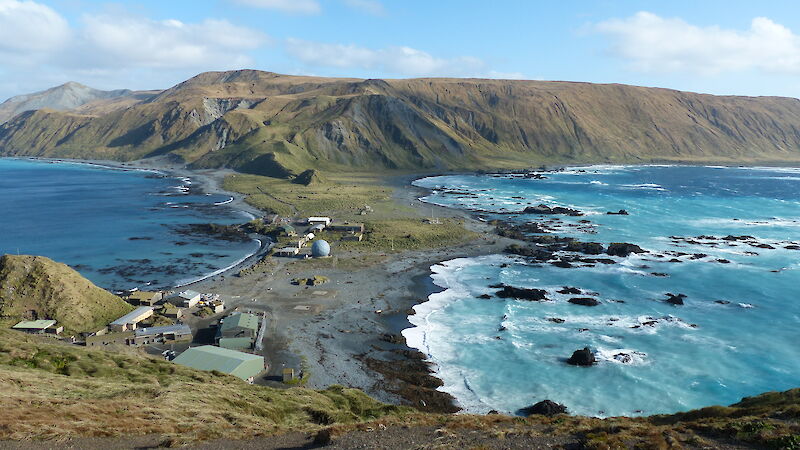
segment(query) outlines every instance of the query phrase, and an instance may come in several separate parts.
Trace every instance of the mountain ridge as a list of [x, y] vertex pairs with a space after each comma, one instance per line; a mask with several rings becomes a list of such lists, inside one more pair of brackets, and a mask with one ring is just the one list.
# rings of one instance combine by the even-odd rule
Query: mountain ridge
[[195, 168], [227, 168], [264, 175], [295, 176], [309, 169], [362, 170], [470, 170], [484, 168], [517, 168], [546, 164], [682, 162], [788, 164], [800, 162], [800, 100], [794, 98], [717, 96], [659, 88], [577, 82], [435, 78], [401, 79], [367, 79], [294, 76], [251, 70], [203, 73], [140, 101], [93, 114], [70, 111], [39, 110], [20, 114], [0, 127], [0, 155], [129, 160], [165, 155]]
[[81, 109], [88, 110], [87, 105], [97, 102], [108, 102], [125, 98], [132, 98], [140, 101], [148, 97], [145, 91], [133, 91], [126, 89], [122, 89], [106, 91], [95, 89], [73, 81], [69, 81], [61, 85], [41, 91], [12, 97], [0, 104], [0, 124], [6, 122], [21, 113], [44, 109], [49, 109], [59, 111], [68, 111]]

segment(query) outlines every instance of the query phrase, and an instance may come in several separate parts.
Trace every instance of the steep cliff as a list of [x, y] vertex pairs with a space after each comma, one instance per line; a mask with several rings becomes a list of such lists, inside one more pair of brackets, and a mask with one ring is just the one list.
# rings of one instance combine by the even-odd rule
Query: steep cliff
[[0, 127], [1, 154], [129, 160], [168, 154], [196, 167], [228, 167], [247, 172], [291, 176], [312, 168], [385, 169], [469, 169], [493, 167], [523, 167], [546, 163], [630, 163], [663, 162], [780, 163], [800, 162], [800, 100], [791, 98], [714, 96], [654, 88], [563, 82], [457, 79], [367, 80], [289, 76], [250, 70], [204, 73], [138, 103], [89, 115], [74, 111], [37, 110], [21, 114]]

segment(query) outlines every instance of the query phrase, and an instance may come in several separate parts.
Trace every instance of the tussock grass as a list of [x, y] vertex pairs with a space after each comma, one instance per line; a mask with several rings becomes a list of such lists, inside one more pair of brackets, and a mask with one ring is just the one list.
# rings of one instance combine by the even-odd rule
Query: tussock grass
[[132, 355], [124, 355], [54, 343], [3, 330], [0, 334], [0, 421], [0, 439], [60, 439], [79, 436], [112, 436], [153, 433], [193, 440], [227, 437], [241, 438], [290, 431], [310, 431], [324, 425], [357, 423], [382, 417], [388, 414], [405, 414], [406, 408], [381, 404], [360, 391], [337, 386], [321, 391], [298, 388], [284, 390], [248, 385], [234, 377], [215, 373], [198, 371], [158, 359]]
[[362, 241], [342, 241], [340, 233], [325, 232], [319, 233], [318, 238], [329, 240], [335, 250], [361, 250], [386, 252], [424, 249], [448, 246], [462, 243], [477, 238], [477, 234], [465, 229], [463, 219], [440, 219], [440, 223], [427, 223], [426, 219], [408, 218], [398, 218], [389, 220], [371, 220], [365, 221], [365, 233]]
[[579, 441], [583, 448], [601, 449], [624, 448], [713, 448], [728, 442], [771, 448], [791, 449], [800, 448], [800, 428], [797, 411], [800, 389], [749, 398], [728, 407], [713, 407], [682, 414], [636, 418], [617, 417], [606, 419], [562, 415], [553, 417], [535, 416], [525, 418], [502, 415], [448, 415], [413, 412], [408, 408], [381, 404], [358, 390], [334, 386], [320, 392], [303, 388], [277, 389], [248, 385], [233, 377], [217, 373], [197, 371], [158, 359], [86, 349], [3, 330], [0, 334], [0, 438], [18, 440], [157, 434], [165, 436], [165, 442], [178, 444], [217, 438], [243, 439], [287, 432], [309, 432], [327, 428], [336, 436], [354, 430], [369, 431], [381, 426], [434, 427], [443, 435], [477, 432], [500, 439], [513, 435], [563, 437]]
[[337, 218], [351, 220], [361, 217], [359, 213], [368, 205], [376, 212], [396, 214], [399, 208], [391, 202], [392, 189], [380, 184], [378, 179], [363, 175], [354, 175], [340, 174], [332, 175], [326, 174], [325, 181], [306, 185], [294, 183], [290, 179], [274, 178], [245, 174], [234, 174], [226, 177], [223, 184], [224, 189], [246, 194], [248, 203], [257, 208], [285, 216], [300, 216], [323, 215], [336, 213]]

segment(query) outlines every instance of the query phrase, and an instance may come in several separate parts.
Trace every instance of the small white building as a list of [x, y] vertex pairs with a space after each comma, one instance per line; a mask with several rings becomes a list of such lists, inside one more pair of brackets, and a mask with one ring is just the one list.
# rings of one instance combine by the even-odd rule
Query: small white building
[[325, 229], [325, 225], [321, 223], [319, 223], [310, 227], [309, 231], [313, 233], [317, 233], [321, 232]]
[[278, 256], [288, 256], [286, 257], [296, 256], [299, 252], [299, 248], [297, 247], [285, 247], [276, 251], [275, 254]]
[[224, 311], [224, 306], [225, 308], [224, 301], [221, 299], [215, 299], [208, 303], [208, 307], [212, 309], [214, 313], [220, 313]]
[[150, 306], [140, 306], [133, 311], [123, 316], [111, 323], [109, 327], [112, 331], [119, 332], [135, 330], [138, 323], [154, 315], [154, 308]]
[[172, 297], [174, 302], [180, 306], [186, 308], [190, 308], [195, 306], [201, 299], [201, 294], [197, 292], [190, 290], [186, 290], [176, 294]]
[[331, 223], [331, 219], [328, 217], [309, 217], [307, 220], [308, 225], [314, 225], [321, 224], [325, 226], [327, 226]]

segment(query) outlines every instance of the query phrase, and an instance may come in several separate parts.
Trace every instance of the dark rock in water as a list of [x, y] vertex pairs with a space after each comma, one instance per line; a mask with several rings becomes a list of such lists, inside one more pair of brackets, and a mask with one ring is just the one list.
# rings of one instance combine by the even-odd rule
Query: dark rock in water
[[651, 275], [658, 277], [666, 277], [670, 276], [666, 273], [658, 272], [651, 272]]
[[522, 212], [524, 214], [535, 214], [550, 215], [561, 214], [571, 216], [581, 216], [584, 214], [578, 210], [562, 207], [550, 207], [544, 204], [541, 204], [537, 206], [530, 206], [525, 208]]
[[507, 253], [528, 257], [532, 258], [538, 261], [547, 261], [553, 257], [553, 253], [545, 250], [531, 247], [526, 247], [514, 244], [512, 244], [504, 250]]
[[561, 318], [548, 318], [547, 320], [551, 322], [560, 324], [565, 322], [565, 320]]
[[498, 328], [499, 333], [500, 332], [505, 331], [508, 329], [504, 326], [502, 326]]
[[669, 293], [666, 294], [667, 297], [666, 302], [671, 304], [674, 305], [684, 305], [684, 299], [688, 297], [687, 296], [683, 294], [678, 294], [676, 295]]
[[757, 248], [768, 249], [772, 249], [776, 248], [771, 245], [767, 244], [760, 244], [756, 245], [752, 245]]
[[546, 291], [539, 289], [533, 289], [519, 288], [511, 286], [503, 286], [502, 290], [497, 291], [496, 296], [502, 298], [512, 298], [535, 301], [545, 301], [549, 300], [546, 296]]
[[681, 259], [673, 258], [668, 261], [668, 262], [673, 263], [682, 263]]
[[690, 258], [692, 260], [696, 260], [708, 257], [709, 255], [702, 253], [695, 253], [697, 254], [693, 254]]
[[405, 344], [405, 339], [402, 335], [396, 334], [387, 334], [389, 333], [381, 335], [380, 340], [390, 343], [395, 344]]
[[575, 252], [587, 254], [592, 255], [598, 255], [604, 253], [605, 250], [602, 244], [595, 242], [587, 242], [573, 241], [566, 244], [565, 250]]
[[569, 303], [584, 306], [596, 306], [600, 304], [600, 302], [593, 298], [589, 297], [578, 297], [574, 298], [570, 298], [568, 301]]
[[584, 348], [575, 351], [572, 355], [566, 362], [571, 365], [582, 366], [590, 366], [596, 364], [596, 360], [594, 355], [588, 346]]
[[573, 266], [570, 262], [562, 260], [558, 260], [556, 261], [552, 261], [550, 264], [557, 267], [562, 268], [572, 268]]
[[491, 299], [492, 297], [491, 295], [487, 294], [482, 294], [478, 296], [478, 298], [483, 299]]
[[146, 240], [151, 240], [154, 238], [150, 237], [131, 237], [127, 239], [131, 241]]
[[523, 416], [527, 417], [531, 415], [535, 415], [554, 416], [560, 414], [566, 414], [567, 410], [566, 406], [549, 400], [543, 400], [531, 406], [520, 409], [518, 413]]
[[490, 285], [487, 287], [494, 289], [500, 289], [504, 287], [505, 285], [501, 283], [498, 283]]
[[[729, 235], [722, 238], [721, 237], [722, 240], [731, 241], [740, 241], [751, 240], [756, 239], [752, 236], [737, 236]], [[738, 219], [733, 219], [736, 220]]]
[[723, 305], [727, 305], [731, 303], [730, 301], [724, 300], [716, 300], [715, 303]]
[[784, 249], [793, 250], [800, 250], [800, 245], [799, 245], [791, 244], [793, 245], [788, 245], [784, 247]]
[[605, 214], [609, 215], [629, 215], [629, 213], [624, 209], [622, 209], [616, 212], [610, 211]]
[[500, 265], [501, 268], [505, 268], [509, 267], [509, 264], [505, 263], [504, 263]]
[[717, 262], [723, 264], [729, 264], [732, 262], [726, 259], [717, 259]]
[[571, 287], [565, 286], [561, 289], [562, 290], [556, 291], [561, 294], [565, 294], [578, 295], [582, 293], [581, 289], [575, 287]]
[[613, 358], [621, 363], [626, 364], [630, 364], [633, 360], [632, 356], [626, 353], [619, 353], [614, 355], [613, 354]]
[[586, 258], [582, 260], [583, 262], [592, 263], [598, 263], [606, 265], [617, 264], [615, 263], [617, 262], [612, 259], [606, 258]]
[[613, 243], [609, 245], [606, 253], [612, 256], [626, 257], [633, 253], [646, 253], [646, 251], [637, 245], [628, 243]]
[[496, 410], [491, 410], [486, 414], [489, 415], [497, 415], [500, 413]]

